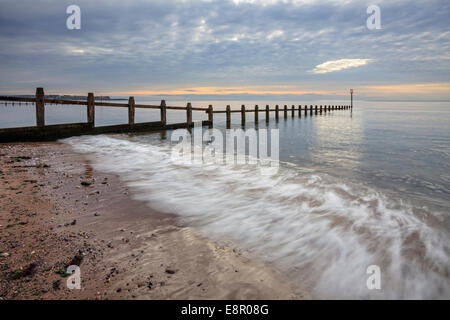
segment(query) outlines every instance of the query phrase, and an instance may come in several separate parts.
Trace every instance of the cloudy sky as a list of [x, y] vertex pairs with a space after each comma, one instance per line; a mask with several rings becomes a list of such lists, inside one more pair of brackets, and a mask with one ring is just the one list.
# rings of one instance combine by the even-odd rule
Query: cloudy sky
[[[42, 86], [50, 93], [84, 93], [93, 91], [99, 94], [124, 95], [180, 94], [219, 95], [248, 94], [252, 96], [273, 94], [282, 96], [312, 94], [335, 96], [346, 94], [353, 87], [360, 97], [375, 99], [450, 99], [450, 0], [411, 1], [403, 0], [376, 1], [348, 0], [99, 0], [68, 1], [58, 0], [0, 0], [0, 93], [33, 93], [36, 86]], [[70, 30], [66, 27], [67, 7], [74, 4], [81, 8], [81, 30]], [[379, 5], [381, 12], [381, 29], [369, 30], [366, 25], [367, 7], [372, 4]]]

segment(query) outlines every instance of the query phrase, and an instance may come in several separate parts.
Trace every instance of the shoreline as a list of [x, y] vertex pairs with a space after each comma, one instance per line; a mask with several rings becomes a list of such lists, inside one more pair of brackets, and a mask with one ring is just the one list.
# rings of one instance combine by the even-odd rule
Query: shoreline
[[[97, 171], [92, 168], [87, 157], [76, 153], [67, 146], [56, 142], [46, 143], [22, 143], [0, 144], [0, 207], [0, 299], [306, 299], [311, 297], [307, 294], [295, 292], [286, 276], [245, 253], [201, 237], [191, 228], [177, 224], [176, 214], [154, 211], [141, 201], [134, 200], [127, 187], [119, 180], [118, 176]], [[74, 262], [78, 262], [81, 272], [81, 290], [68, 290], [65, 279], [59, 273]]]

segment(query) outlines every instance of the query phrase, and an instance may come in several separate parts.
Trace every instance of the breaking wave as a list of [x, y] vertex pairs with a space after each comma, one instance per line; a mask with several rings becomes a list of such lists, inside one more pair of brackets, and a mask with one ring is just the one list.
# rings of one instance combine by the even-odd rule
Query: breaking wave
[[[91, 154], [95, 168], [118, 174], [134, 192], [135, 197], [158, 210], [177, 214], [183, 223], [198, 228], [205, 236], [218, 241], [227, 241], [260, 257], [288, 275], [297, 290], [309, 290], [314, 298], [382, 299], [402, 299], [449, 298], [450, 294], [450, 241], [448, 232], [442, 224], [442, 215], [424, 210], [397, 199], [393, 199], [376, 190], [363, 185], [340, 180], [327, 175], [303, 169], [298, 165], [281, 165], [277, 175], [261, 175], [257, 166], [250, 165], [185, 163], [171, 156], [171, 145], [163, 141], [144, 141], [127, 137], [87, 136], [63, 140], [79, 152]], [[368, 290], [366, 283], [370, 275], [366, 273], [369, 265], [379, 265], [381, 272], [381, 290]]]

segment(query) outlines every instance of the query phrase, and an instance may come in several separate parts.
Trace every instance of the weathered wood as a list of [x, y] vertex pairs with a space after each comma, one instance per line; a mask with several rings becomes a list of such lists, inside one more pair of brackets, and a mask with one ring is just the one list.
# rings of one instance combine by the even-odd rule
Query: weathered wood
[[[0, 101], [13, 101], [26, 102], [30, 102], [34, 103], [35, 102], [35, 98], [30, 98], [14, 97], [4, 96], [0, 96]], [[6, 105], [6, 102], [5, 103]]]
[[353, 96], [354, 90], [352, 89], [350, 89], [351, 98], [351, 102], [350, 109], [354, 108], [353, 107]]
[[245, 105], [242, 105], [241, 108], [241, 125], [244, 126], [245, 126], [246, 119], [245, 114]]
[[163, 125], [166, 125], [167, 121], [167, 108], [165, 100], [161, 100], [160, 109], [160, 118]]
[[295, 107], [296, 106], [292, 105], [291, 110], [291, 117], [294, 118], [295, 116]]
[[44, 93], [44, 89], [42, 88], [37, 88], [36, 91], [36, 122], [38, 127], [44, 127], [45, 125], [45, 110]]
[[277, 122], [279, 119], [279, 107], [277, 104], [275, 107], [275, 118]]
[[[128, 107], [128, 104], [126, 103], [120, 103], [102, 102], [95, 102], [96, 107], [97, 106], [108, 107]], [[78, 101], [73, 101], [77, 104], [86, 104], [86, 102]], [[64, 103], [67, 104], [72, 104], [70, 103]], [[155, 107], [158, 108], [159, 108], [159, 106]], [[136, 106], [137, 108], [137, 105]]]
[[[48, 125], [41, 128], [36, 126], [32, 127], [25, 127], [0, 129], [0, 143], [13, 142], [38, 141], [53, 141], [59, 139], [73, 136], [115, 133], [148, 132], [166, 130], [170, 130], [187, 127], [187, 123], [176, 123], [163, 126], [159, 120], [154, 122], [136, 123], [133, 125], [126, 124], [106, 126], [92, 127], [87, 123], [78, 123], [54, 125]], [[202, 126], [208, 125], [209, 121], [202, 121]]]
[[256, 125], [259, 121], [258, 116], [259, 110], [258, 105], [255, 105], [255, 123]]
[[128, 104], [128, 124], [131, 125], [135, 124], [135, 102], [134, 97], [129, 97]]
[[270, 117], [270, 110], [269, 105], [266, 105], [266, 114], [265, 119], [266, 117], [266, 121], [268, 124]]
[[286, 120], [287, 116], [287, 105], [284, 105], [284, 117]]
[[226, 126], [228, 130], [231, 126], [231, 112], [230, 112], [231, 110], [230, 105], [227, 105], [226, 108]]
[[317, 116], [318, 112], [318, 107], [319, 106], [315, 105], [315, 113]]
[[94, 94], [92, 93], [88, 93], [87, 102], [87, 122], [90, 126], [94, 127], [95, 123], [95, 101]]
[[323, 111], [323, 107], [321, 104], [320, 106], [319, 112], [321, 115]]
[[187, 121], [186, 121], [189, 128], [192, 124], [192, 106], [190, 102], [187, 104], [186, 111]]
[[211, 105], [208, 106], [208, 112], [207, 110], [208, 116], [208, 121], [210, 122], [209, 127], [210, 128], [214, 127], [213, 126], [213, 106]]
[[305, 118], [307, 115], [307, 109], [308, 109], [306, 104], [304, 108], [304, 112]]
[[299, 105], [298, 108], [298, 116], [301, 117], [301, 105]]
[[310, 105], [310, 115], [314, 114], [313, 113], [313, 105]]

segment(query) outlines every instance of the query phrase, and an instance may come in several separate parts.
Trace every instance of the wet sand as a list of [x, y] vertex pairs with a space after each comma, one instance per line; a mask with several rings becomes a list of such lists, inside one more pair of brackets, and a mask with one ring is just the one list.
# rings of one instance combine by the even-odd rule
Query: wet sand
[[[67, 146], [57, 143], [35, 143], [31, 144], [0, 144], [0, 299], [299, 299], [310, 298], [307, 294], [294, 292], [288, 278], [244, 252], [202, 238], [191, 228], [179, 225], [176, 216], [171, 213], [156, 212], [140, 201], [133, 200], [128, 189], [115, 175], [107, 174], [93, 170], [87, 158], [74, 152]], [[67, 265], [79, 264], [81, 272], [81, 289], [68, 289], [64, 275]]]

